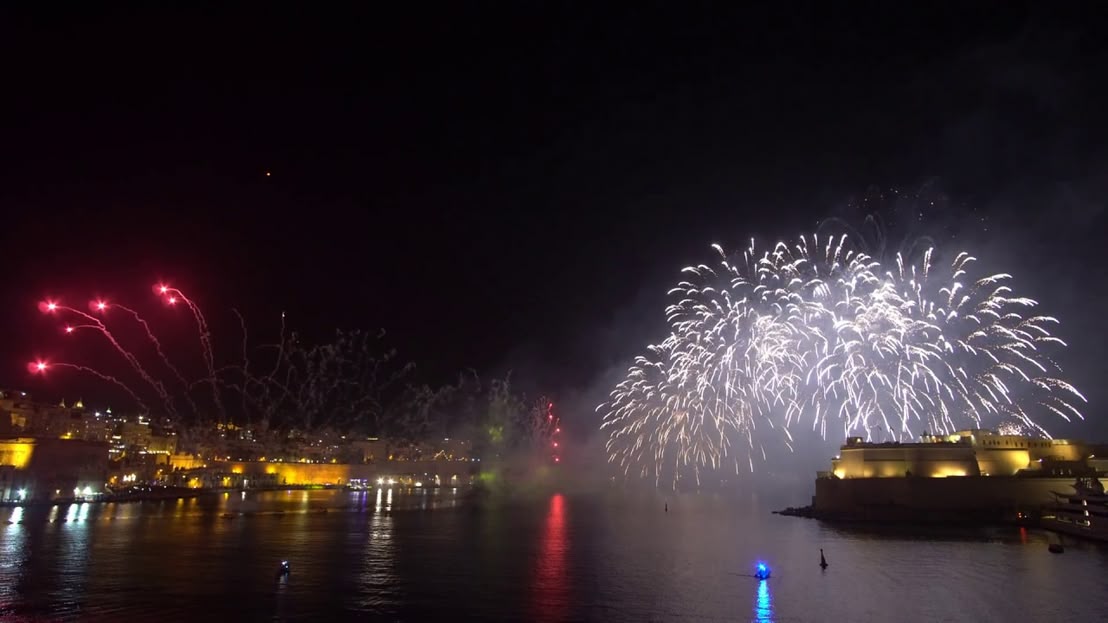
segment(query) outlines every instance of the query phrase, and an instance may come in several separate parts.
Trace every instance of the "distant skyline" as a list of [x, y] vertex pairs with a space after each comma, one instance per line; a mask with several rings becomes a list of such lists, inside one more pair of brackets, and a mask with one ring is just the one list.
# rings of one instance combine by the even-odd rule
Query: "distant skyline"
[[1088, 425], [1047, 427], [1061, 435], [1108, 438], [1100, 366], [1108, 344], [1103, 327], [1108, 162], [1105, 16], [1098, 6], [1039, 7], [989, 3], [929, 7], [621, 8], [535, 3], [524, 6], [477, 4], [404, 14], [393, 8], [308, 15], [285, 7], [216, 9], [81, 7], [61, 15], [3, 9], [0, 49], [9, 62], [0, 110], [5, 147], [0, 163], [4, 264], [0, 385], [99, 403], [96, 382], [73, 375], [47, 384], [29, 379], [24, 366], [34, 356], [60, 353], [93, 365], [113, 365], [102, 348], [65, 346], [35, 306], [47, 294], [79, 304], [100, 295], [140, 308], [174, 349], [195, 358], [193, 327], [161, 311], [150, 286], [167, 279], [196, 299], [208, 315], [218, 345], [232, 354], [241, 339], [232, 307], [242, 310], [259, 342], [277, 333], [281, 314], [307, 338], [326, 338], [337, 327], [387, 330], [387, 343], [417, 365], [421, 382], [446, 383], [464, 368], [513, 377], [530, 393], [547, 392], [571, 402], [562, 415], [576, 427], [596, 421], [589, 405], [633, 355], [663, 336], [665, 295], [683, 266], [711, 259], [710, 243], [736, 248], [750, 237], [794, 236], [829, 216], [859, 217], [849, 203], [872, 188], [924, 189], [951, 200], [925, 217], [929, 232], [951, 229], [985, 261], [1001, 265], [1062, 324], [1056, 333], [1070, 344], [1060, 363], [1089, 398]]

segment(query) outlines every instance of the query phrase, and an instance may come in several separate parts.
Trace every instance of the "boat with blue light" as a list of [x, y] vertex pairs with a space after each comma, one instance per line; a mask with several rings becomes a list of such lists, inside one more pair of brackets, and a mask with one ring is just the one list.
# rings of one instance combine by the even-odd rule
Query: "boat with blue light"
[[756, 564], [755, 572], [755, 576], [757, 579], [764, 580], [771, 578], [771, 569], [764, 563], [760, 562]]

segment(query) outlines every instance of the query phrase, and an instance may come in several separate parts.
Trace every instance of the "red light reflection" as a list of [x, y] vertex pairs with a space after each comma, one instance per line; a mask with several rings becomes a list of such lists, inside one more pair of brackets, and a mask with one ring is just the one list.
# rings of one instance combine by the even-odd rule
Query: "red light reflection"
[[569, 543], [565, 523], [565, 502], [563, 494], [555, 494], [551, 499], [543, 530], [531, 593], [533, 616], [529, 618], [534, 621], [562, 621], [567, 620], [570, 592], [567, 570]]

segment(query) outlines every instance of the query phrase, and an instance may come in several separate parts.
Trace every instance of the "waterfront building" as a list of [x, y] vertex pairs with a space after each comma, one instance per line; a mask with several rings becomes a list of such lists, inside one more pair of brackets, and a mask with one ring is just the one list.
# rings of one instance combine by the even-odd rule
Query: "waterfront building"
[[985, 429], [972, 429], [945, 436], [924, 434], [917, 443], [884, 442], [880, 443], [866, 442], [857, 437], [849, 439], [840, 449], [840, 454], [832, 460], [832, 471], [827, 475], [841, 479], [854, 478], [921, 477], [990, 476], [1015, 475], [1023, 471], [1040, 469], [1043, 461], [1086, 461], [1093, 452], [1093, 447], [1086, 443], [1062, 439], [1046, 439], [1017, 435], [1001, 435]]
[[54, 438], [8, 437], [0, 440], [0, 499], [11, 501], [23, 501], [65, 499], [90, 499], [102, 493], [108, 470], [108, 458], [107, 447], [105, 443]]
[[396, 484], [410, 486], [461, 486], [471, 484], [479, 466], [478, 462], [442, 461], [384, 461], [371, 463], [291, 462], [268, 460], [264, 461], [237, 461], [209, 463], [205, 466], [187, 470], [176, 470], [170, 475], [175, 484], [197, 488], [257, 488], [312, 485], [321, 486], [350, 486], [370, 484]]
[[832, 461], [832, 470], [818, 473], [812, 509], [818, 516], [857, 520], [962, 520], [974, 518], [1019, 520], [1037, 516], [1043, 507], [1052, 502], [1052, 491], [1067, 491], [1077, 477], [1095, 478], [1103, 474], [1104, 461], [1095, 456], [1103, 448], [1075, 440], [1047, 439], [1018, 435], [1000, 435], [988, 430], [974, 429], [947, 435], [924, 435], [915, 443], [871, 443], [858, 438], [849, 438]]

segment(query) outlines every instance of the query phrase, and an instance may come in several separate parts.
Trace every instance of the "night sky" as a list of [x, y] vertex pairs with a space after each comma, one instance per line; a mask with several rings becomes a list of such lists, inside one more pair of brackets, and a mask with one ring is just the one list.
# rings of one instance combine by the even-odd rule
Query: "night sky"
[[[195, 298], [210, 316], [218, 348], [234, 349], [239, 338], [230, 307], [240, 308], [258, 335], [275, 333], [280, 311], [307, 336], [326, 337], [335, 327], [388, 329], [388, 342], [419, 366], [421, 380], [442, 383], [467, 366], [490, 375], [512, 369], [522, 387], [586, 404], [643, 346], [662, 337], [664, 295], [682, 266], [707, 260], [711, 241], [735, 248], [751, 235], [778, 237], [810, 230], [825, 216], [858, 216], [849, 203], [871, 188], [922, 189], [951, 198], [927, 217], [1017, 277], [1017, 285], [1063, 321], [1058, 333], [1072, 345], [1059, 361], [1091, 399], [1087, 414], [1099, 421], [1108, 396], [1102, 384], [1108, 154], [1108, 25], [1104, 9], [957, 3], [908, 11], [900, 3], [792, 4], [777, 10], [676, 3], [627, 9], [588, 3], [463, 3], [400, 14], [373, 4], [358, 12], [288, 9], [269, 2], [235, 10], [78, 8], [63, 15], [1, 13], [0, 202], [4, 214], [0, 385], [64, 394], [64, 385], [34, 385], [23, 366], [35, 354], [109, 365], [101, 348], [65, 346], [34, 304], [48, 293], [79, 303], [98, 293], [142, 308], [161, 332], [192, 329], [164, 315], [149, 286], [165, 278]], [[1079, 432], [1108, 437], [1108, 426], [1101, 422]], [[582, 422], [594, 417], [582, 407], [566, 417]]]

